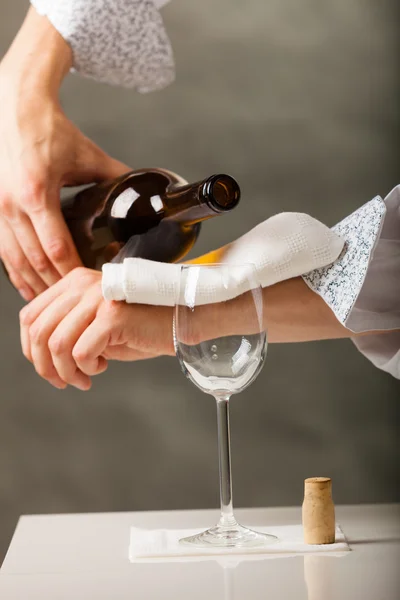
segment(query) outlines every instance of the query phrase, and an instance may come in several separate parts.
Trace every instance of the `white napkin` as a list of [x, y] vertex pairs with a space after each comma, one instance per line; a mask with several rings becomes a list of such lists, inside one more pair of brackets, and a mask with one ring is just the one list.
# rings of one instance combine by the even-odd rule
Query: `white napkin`
[[130, 534], [129, 561], [134, 562], [144, 560], [165, 559], [191, 557], [205, 557], [223, 555], [263, 555], [273, 558], [310, 553], [334, 553], [338, 554], [351, 550], [339, 525], [336, 528], [336, 540], [335, 544], [317, 545], [308, 545], [303, 542], [303, 525], [285, 525], [283, 526], [259, 527], [251, 528], [257, 531], [274, 535], [278, 538], [277, 542], [272, 543], [264, 548], [239, 549], [209, 548], [203, 549], [180, 544], [179, 539], [199, 533], [200, 529], [179, 530], [167, 529], [150, 530], [132, 527]]
[[[254, 264], [261, 287], [266, 287], [287, 279], [295, 277], [330, 264], [338, 258], [345, 244], [337, 234], [321, 223], [310, 216], [302, 213], [280, 213], [263, 222], [237, 240], [226, 248], [223, 260], [225, 264]], [[106, 300], [123, 300], [132, 303], [173, 306], [177, 303], [179, 292], [180, 265], [163, 263], [135, 258], [126, 258], [122, 264], [107, 264], [103, 266], [103, 294]], [[196, 290], [196, 304], [204, 304], [224, 301], [248, 291], [249, 287], [247, 278], [239, 278], [236, 291], [230, 286], [227, 290], [220, 273], [211, 268], [206, 279], [203, 275], [201, 285]]]

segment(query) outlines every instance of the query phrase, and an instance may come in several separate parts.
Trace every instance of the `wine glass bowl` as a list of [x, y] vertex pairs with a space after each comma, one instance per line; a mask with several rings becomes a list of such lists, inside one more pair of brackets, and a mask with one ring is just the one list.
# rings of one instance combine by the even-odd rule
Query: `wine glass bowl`
[[274, 536], [256, 532], [239, 525], [233, 514], [231, 472], [229, 415], [229, 401], [232, 395], [241, 392], [251, 384], [261, 371], [265, 359], [267, 347], [267, 334], [264, 323], [263, 296], [253, 265], [182, 265], [181, 270], [179, 297], [174, 314], [174, 341], [177, 358], [185, 375], [202, 391], [215, 397], [217, 406], [218, 441], [220, 480], [221, 518], [215, 527], [191, 537], [183, 539], [181, 543], [200, 547], [247, 548], [263, 546], [277, 540]]
[[214, 338], [194, 345], [179, 343], [176, 350], [178, 359], [185, 374], [192, 382], [204, 392], [215, 396], [239, 393], [245, 389], [257, 376], [262, 367], [267, 348], [267, 341], [266, 332], [260, 334], [222, 337]]

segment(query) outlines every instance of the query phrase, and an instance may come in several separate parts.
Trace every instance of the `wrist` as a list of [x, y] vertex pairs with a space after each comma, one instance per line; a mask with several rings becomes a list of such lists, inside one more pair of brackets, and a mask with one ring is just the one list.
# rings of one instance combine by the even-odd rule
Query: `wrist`
[[25, 20], [2, 62], [1, 67], [2, 74], [9, 80], [11, 79], [17, 86], [18, 93], [31, 92], [45, 94], [53, 97], [57, 95], [63, 80], [68, 73], [72, 65], [72, 51], [69, 45], [62, 37], [46, 17], [38, 14], [32, 6], [28, 12]]

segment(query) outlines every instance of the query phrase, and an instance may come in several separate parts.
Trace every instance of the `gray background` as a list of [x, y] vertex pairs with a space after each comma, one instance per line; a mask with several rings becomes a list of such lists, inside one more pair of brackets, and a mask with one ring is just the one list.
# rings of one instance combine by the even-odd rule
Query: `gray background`
[[[384, 195], [398, 182], [399, 98], [397, 9], [395, 0], [330, 0], [217, 0], [176, 0], [163, 11], [177, 59], [177, 82], [162, 93], [144, 96], [70, 76], [63, 90], [63, 103], [69, 116], [102, 147], [134, 167], [163, 165], [193, 180], [224, 169], [238, 178], [243, 188], [243, 202], [235, 214], [206, 225], [197, 247], [199, 253], [227, 243], [277, 211], [301, 210], [332, 225], [377, 193]], [[147, 363], [113, 365], [88, 393], [55, 390], [39, 379], [20, 353], [18, 330], [19, 299], [2, 276], [0, 330], [0, 561], [20, 513], [194, 508], [218, 505], [215, 408], [211, 399], [192, 387], [183, 377], [174, 358], [160, 359]], [[266, 368], [254, 385], [232, 403], [233, 464], [235, 504], [242, 506], [301, 504], [302, 481], [305, 476], [326, 475], [333, 477], [336, 503], [398, 501], [397, 446], [400, 389], [397, 381], [374, 368], [347, 340], [303, 345], [271, 346]], [[28, 2], [0, 0], [0, 51], [5, 52], [22, 18]]]

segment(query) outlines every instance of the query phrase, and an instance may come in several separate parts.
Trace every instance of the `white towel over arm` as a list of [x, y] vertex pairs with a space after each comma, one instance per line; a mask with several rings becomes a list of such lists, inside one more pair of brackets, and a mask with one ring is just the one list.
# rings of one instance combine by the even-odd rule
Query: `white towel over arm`
[[[270, 218], [260, 224], [224, 249], [223, 262], [229, 264], [241, 264], [250, 263], [255, 266], [259, 282], [264, 288], [280, 281], [298, 276], [311, 269], [316, 269], [332, 263], [340, 254], [343, 248], [344, 242], [337, 234], [321, 223], [306, 214], [298, 213], [281, 213]], [[180, 265], [161, 263], [135, 258], [126, 258], [121, 264], [107, 264], [103, 266], [103, 294], [107, 300], [124, 300], [131, 303], [174, 306], [178, 300], [180, 269]], [[202, 289], [198, 291], [198, 299], [204, 304], [229, 300], [220, 273], [210, 268], [207, 280], [203, 280]], [[229, 289], [236, 296], [248, 290], [248, 282], [239, 282], [237, 290]]]

